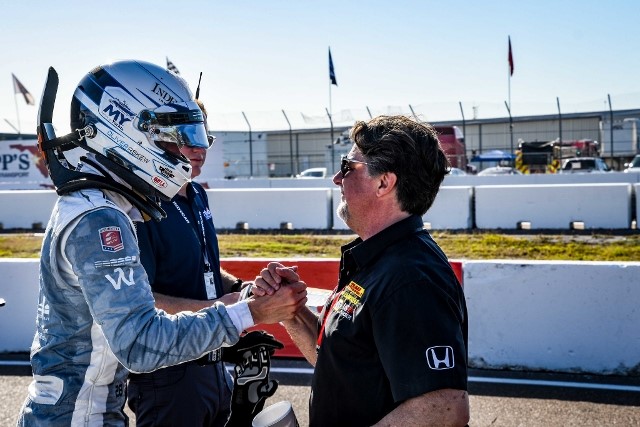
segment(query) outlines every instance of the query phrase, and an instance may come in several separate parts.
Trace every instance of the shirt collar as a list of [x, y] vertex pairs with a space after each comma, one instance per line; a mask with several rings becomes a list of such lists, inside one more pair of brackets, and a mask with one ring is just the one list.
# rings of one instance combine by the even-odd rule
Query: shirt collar
[[412, 215], [386, 228], [365, 241], [358, 237], [357, 239], [341, 247], [343, 258], [348, 252], [354, 260], [360, 269], [374, 260], [390, 245], [411, 235], [420, 230], [423, 230], [424, 225], [421, 217], [417, 215]]

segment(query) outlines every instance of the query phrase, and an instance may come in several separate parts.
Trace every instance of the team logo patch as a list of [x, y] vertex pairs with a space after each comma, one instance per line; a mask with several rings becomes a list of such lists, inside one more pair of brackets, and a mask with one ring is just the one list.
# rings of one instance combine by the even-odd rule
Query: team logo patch
[[348, 284], [347, 289], [354, 294], [359, 298], [361, 298], [362, 297], [364, 293], [364, 289], [353, 281], [352, 281]]
[[110, 227], [105, 227], [98, 230], [101, 240], [102, 250], [108, 252], [116, 252], [122, 250], [124, 246], [122, 239], [120, 227], [112, 226]]
[[334, 304], [333, 309], [338, 315], [347, 319], [351, 320], [355, 311], [362, 305], [361, 299], [364, 294], [365, 290], [364, 288], [358, 285], [353, 281], [351, 281], [340, 294], [338, 301]]
[[455, 367], [455, 363], [453, 351], [452, 347], [448, 346], [435, 346], [427, 349], [426, 352], [426, 356], [428, 363], [430, 369], [435, 370], [440, 370], [451, 369]]

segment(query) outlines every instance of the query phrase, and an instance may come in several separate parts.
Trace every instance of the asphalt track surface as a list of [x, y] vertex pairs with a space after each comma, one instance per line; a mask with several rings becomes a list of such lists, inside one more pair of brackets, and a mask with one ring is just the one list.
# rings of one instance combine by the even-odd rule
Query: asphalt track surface
[[[640, 426], [640, 376], [605, 376], [532, 373], [528, 372], [469, 370], [469, 386], [471, 409], [470, 427], [491, 426], [584, 426], [588, 427], [615, 426]], [[307, 363], [296, 360], [277, 359], [273, 362], [271, 376], [279, 381], [279, 386], [275, 395], [268, 399], [266, 406], [284, 400], [291, 401], [301, 427], [308, 426], [308, 404], [311, 367]], [[0, 426], [14, 426], [31, 379], [27, 354], [0, 355]], [[130, 425], [136, 425], [133, 419]]]

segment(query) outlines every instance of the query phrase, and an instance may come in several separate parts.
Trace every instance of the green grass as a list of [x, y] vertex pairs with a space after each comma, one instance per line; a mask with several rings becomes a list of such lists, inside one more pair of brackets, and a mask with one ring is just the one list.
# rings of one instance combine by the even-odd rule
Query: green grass
[[39, 258], [42, 241], [42, 237], [40, 235], [26, 234], [9, 234], [0, 236], [0, 258]]
[[475, 259], [512, 259], [545, 260], [604, 261], [640, 261], [640, 235], [617, 236], [597, 234], [588, 235], [584, 234], [576, 235], [507, 235], [480, 233], [468, 234], [435, 233], [432, 234], [450, 258]]
[[[536, 234], [518, 235], [481, 232], [459, 233], [435, 231], [431, 234], [451, 259], [516, 259], [539, 260], [614, 261], [640, 261], [640, 233], [625, 235], [591, 234]], [[258, 257], [273, 258], [296, 257], [316, 257], [339, 258], [339, 247], [356, 237], [352, 235], [274, 234], [223, 234], [218, 235], [221, 257]], [[0, 257], [37, 258], [40, 254], [42, 235], [18, 234], [0, 235]]]

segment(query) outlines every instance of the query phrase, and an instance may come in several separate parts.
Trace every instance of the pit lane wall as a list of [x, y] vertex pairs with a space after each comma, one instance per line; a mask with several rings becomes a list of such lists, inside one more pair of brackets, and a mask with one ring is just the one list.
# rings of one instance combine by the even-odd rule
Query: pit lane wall
[[[640, 211], [640, 183], [603, 183], [480, 185], [451, 185], [442, 187], [435, 201], [423, 219], [433, 230], [497, 229], [516, 230], [526, 223], [528, 229], [570, 229], [579, 223], [581, 229], [626, 229], [637, 228], [637, 218]], [[206, 190], [217, 229], [236, 229], [239, 223], [250, 229], [280, 229], [349, 230], [335, 212], [342, 196], [337, 188], [303, 187], [299, 188], [227, 188]], [[2, 190], [0, 194], [0, 229], [40, 229], [46, 225], [57, 196], [53, 190]]]
[[[463, 280], [469, 315], [469, 365], [474, 368], [535, 370], [640, 376], [640, 310], [637, 305], [640, 300], [640, 263], [503, 261], [452, 261], [452, 265]], [[0, 352], [23, 352], [29, 350], [34, 331], [34, 322], [37, 309], [38, 275], [38, 259], [0, 259], [0, 296], [6, 300], [6, 306], [0, 308]], [[296, 265], [309, 286], [330, 289], [335, 285], [338, 271], [338, 259], [280, 259], [286, 265]], [[251, 279], [270, 259], [222, 259], [223, 267], [247, 280]], [[277, 324], [268, 328], [288, 344], [281, 356], [295, 355], [297, 351]]]

